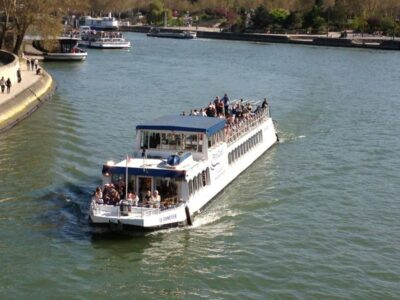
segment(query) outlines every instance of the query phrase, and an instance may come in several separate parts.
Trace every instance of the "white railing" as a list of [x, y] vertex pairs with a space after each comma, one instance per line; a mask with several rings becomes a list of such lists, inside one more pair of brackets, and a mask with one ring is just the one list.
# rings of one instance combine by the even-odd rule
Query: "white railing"
[[270, 116], [269, 111], [269, 107], [268, 107], [260, 112], [253, 115], [248, 119], [241, 120], [238, 124], [228, 124], [225, 129], [225, 133], [226, 141], [229, 145], [236, 141], [249, 132], [264, 122]]
[[[136, 216], [142, 218], [160, 214], [161, 213], [167, 210], [169, 211], [176, 208], [180, 206], [180, 204], [179, 204], [172, 207], [162, 209], [160, 208], [152, 208], [144, 207], [130, 206], [130, 210], [128, 212], [128, 216]], [[122, 217], [121, 212], [120, 205], [115, 205], [99, 204], [93, 202], [91, 203], [92, 209], [92, 211], [96, 214], [105, 213], [105, 214], [109, 213], [111, 216], [118, 217]]]

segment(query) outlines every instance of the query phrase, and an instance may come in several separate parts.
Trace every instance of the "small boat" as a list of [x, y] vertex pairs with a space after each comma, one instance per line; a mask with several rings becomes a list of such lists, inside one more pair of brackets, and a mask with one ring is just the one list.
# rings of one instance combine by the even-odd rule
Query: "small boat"
[[104, 49], [126, 49], [131, 47], [131, 42], [126, 40], [121, 32], [110, 32], [90, 30], [84, 30], [80, 28], [80, 36], [79, 45], [84, 46], [91, 48]]
[[34, 47], [43, 52], [44, 60], [51, 61], [81, 61], [85, 60], [87, 56], [87, 52], [77, 46], [79, 39], [75, 38], [65, 37], [60, 37], [56, 39], [58, 40], [58, 45], [56, 45], [49, 50], [45, 49], [42, 45], [42, 41], [35, 41], [33, 44]]
[[235, 101], [228, 108], [229, 113], [213, 117], [216, 114], [209, 114], [208, 109], [212, 110], [212, 106], [207, 106], [207, 117], [202, 109], [202, 115], [195, 113], [189, 116], [181, 115], [168, 115], [136, 126], [136, 140], [133, 155], [117, 163], [109, 161], [102, 166], [103, 181], [102, 186], [97, 188], [91, 202], [89, 214], [92, 224], [151, 230], [175, 226], [192, 225], [193, 219], [211, 200], [273, 145], [277, 142], [278, 138], [274, 123], [270, 115], [269, 107], [265, 100], [262, 105], [249, 101]]
[[196, 38], [197, 34], [196, 32], [190, 31], [163, 31], [158, 28], [152, 28], [147, 34], [147, 36], [152, 37], [168, 38], [183, 39], [192, 39]]

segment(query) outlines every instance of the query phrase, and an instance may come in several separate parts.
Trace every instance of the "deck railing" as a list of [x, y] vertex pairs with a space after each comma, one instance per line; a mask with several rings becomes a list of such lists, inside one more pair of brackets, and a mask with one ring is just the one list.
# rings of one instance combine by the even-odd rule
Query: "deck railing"
[[[168, 208], [152, 208], [136, 206], [132, 206], [130, 207], [130, 211], [128, 212], [128, 216], [135, 216], [139, 218], [148, 217], [154, 215], [158, 215], [166, 210], [171, 210], [178, 207], [183, 204], [179, 203], [178, 203]], [[120, 205], [116, 205], [116, 206], [113, 205], [99, 204], [92, 202], [92, 210], [96, 213], [98, 214], [102, 212], [103, 213], [108, 213], [113, 217], [120, 217], [122, 216], [121, 212]]]
[[228, 124], [225, 129], [225, 133], [226, 141], [228, 145], [232, 144], [250, 131], [257, 127], [265, 121], [270, 115], [269, 107], [268, 107], [256, 113], [251, 115], [248, 119], [243, 119], [238, 123]]

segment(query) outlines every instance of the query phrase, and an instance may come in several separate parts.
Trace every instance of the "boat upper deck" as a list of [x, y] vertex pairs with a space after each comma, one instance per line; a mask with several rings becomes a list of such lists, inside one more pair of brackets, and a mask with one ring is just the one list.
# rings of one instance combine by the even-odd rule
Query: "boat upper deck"
[[137, 126], [136, 129], [143, 129], [155, 131], [163, 130], [168, 131], [190, 132], [205, 133], [208, 137], [216, 133], [221, 130], [225, 127], [226, 119], [216, 118], [196, 118], [192, 116], [172, 115], [167, 115], [142, 124]]

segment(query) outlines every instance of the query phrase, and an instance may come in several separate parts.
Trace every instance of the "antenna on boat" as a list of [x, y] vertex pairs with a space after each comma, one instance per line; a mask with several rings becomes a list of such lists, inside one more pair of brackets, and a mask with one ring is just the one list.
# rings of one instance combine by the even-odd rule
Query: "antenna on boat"
[[148, 147], [144, 146], [143, 145], [142, 150], [143, 166], [143, 170], [145, 173], [145, 161], [147, 157], [147, 151], [146, 153], [147, 148]]
[[128, 164], [130, 161], [130, 159], [128, 155], [126, 155], [126, 169], [125, 184], [125, 200], [127, 200], [128, 194]]

